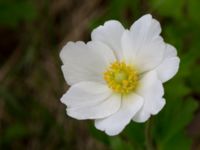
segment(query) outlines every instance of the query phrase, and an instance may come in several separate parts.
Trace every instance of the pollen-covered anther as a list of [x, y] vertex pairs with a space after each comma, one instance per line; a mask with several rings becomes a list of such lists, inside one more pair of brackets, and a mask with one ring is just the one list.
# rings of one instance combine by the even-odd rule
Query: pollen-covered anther
[[130, 66], [123, 62], [119, 62], [117, 61], [113, 63], [109, 66], [109, 67], [104, 73], [104, 79], [108, 85], [114, 92], [122, 94], [127, 94], [135, 90], [138, 84], [138, 74], [134, 67]]

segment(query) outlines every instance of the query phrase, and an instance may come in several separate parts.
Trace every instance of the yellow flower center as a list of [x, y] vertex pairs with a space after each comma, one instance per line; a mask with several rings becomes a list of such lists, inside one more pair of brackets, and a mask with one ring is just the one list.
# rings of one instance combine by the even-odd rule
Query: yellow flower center
[[104, 78], [110, 89], [111, 88], [114, 92], [122, 94], [127, 94], [135, 90], [138, 84], [138, 79], [139, 79], [137, 71], [131, 66], [126, 64], [127, 63], [121, 62], [115, 61], [117, 62], [112, 63], [109, 67], [104, 73]]

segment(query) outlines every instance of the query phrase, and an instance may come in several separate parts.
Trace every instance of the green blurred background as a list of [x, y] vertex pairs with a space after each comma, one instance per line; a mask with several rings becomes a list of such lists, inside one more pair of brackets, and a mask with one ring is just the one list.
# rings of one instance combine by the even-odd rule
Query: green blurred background
[[77, 121], [67, 116], [65, 112], [65, 106], [61, 104], [59, 99], [68, 88], [65, 82], [60, 69], [61, 63], [59, 56], [60, 49], [66, 42], [79, 40], [86, 41], [90, 40], [90, 31], [108, 19], [116, 19], [122, 22], [124, 26], [128, 28], [136, 19], [147, 13], [151, 13], [154, 17], [160, 21], [163, 29], [162, 34], [166, 42], [173, 44], [177, 49], [181, 60], [180, 69], [176, 77], [165, 84], [165, 96], [167, 103], [164, 109], [156, 116], [152, 117], [152, 122], [150, 136], [154, 149], [161, 150], [200, 150], [200, 47], [200, 0], [104, 0], [1, 0], [0, 3], [0, 149], [5, 150], [13, 149], [16, 150], [39, 150], [41, 149], [50, 150], [143, 150], [148, 149], [145, 147], [144, 124], [132, 123], [118, 136], [114, 137], [109, 137], [103, 133], [95, 129], [92, 121]]

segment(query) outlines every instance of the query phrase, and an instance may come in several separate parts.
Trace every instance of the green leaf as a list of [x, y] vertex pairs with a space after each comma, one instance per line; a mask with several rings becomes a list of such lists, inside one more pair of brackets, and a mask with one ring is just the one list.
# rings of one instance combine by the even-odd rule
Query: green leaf
[[177, 1], [171, 0], [150, 0], [150, 4], [153, 10], [157, 11], [160, 15], [164, 16], [178, 19], [182, 19], [183, 17], [183, 13], [184, 5], [185, 1], [183, 0], [175, 0]]
[[199, 25], [200, 25], [200, 15], [199, 11], [200, 1], [198, 0], [189, 0], [188, 3], [188, 14], [191, 20]]
[[200, 80], [199, 76], [200, 72], [200, 68], [196, 67], [195, 66], [192, 72], [191, 78], [189, 78], [190, 84], [194, 91], [194, 92], [198, 93], [200, 90]]
[[145, 142], [144, 131], [145, 123], [139, 123], [133, 122], [131, 121], [129, 125], [126, 128], [123, 133], [123, 135], [129, 139], [130, 139], [130, 141], [134, 147], [134, 148], [138, 150], [146, 148], [145, 147]]
[[122, 140], [119, 136], [117, 137], [118, 136], [114, 137], [111, 137], [110, 140], [111, 149], [114, 150], [133, 150], [133, 149], [130, 143], [128, 142], [130, 141], [126, 141]]
[[109, 142], [109, 137], [103, 132], [98, 130], [94, 127], [94, 123], [92, 122], [90, 122], [88, 128], [89, 126], [89, 130], [94, 137], [105, 144], [107, 144], [108, 146]]
[[158, 145], [158, 150], [180, 150], [178, 149], [183, 150], [190, 150], [191, 148], [191, 143], [192, 145], [191, 139], [190, 139], [182, 132], [172, 137], [166, 144], [162, 145]]
[[[178, 136], [185, 131], [185, 128], [189, 123], [192, 120], [194, 112], [197, 108], [198, 107], [198, 103], [195, 100], [191, 99], [187, 99], [185, 100], [181, 99], [174, 101], [172, 99], [167, 101], [166, 108], [157, 116], [155, 117], [157, 118], [155, 123], [154, 130], [154, 135], [157, 145], [158, 145], [163, 148], [167, 146], [168, 147], [173, 146], [178, 144], [180, 143], [176, 143], [173, 139]], [[175, 142], [172, 144], [174, 145], [170, 145], [171, 141]], [[186, 140], [185, 138], [182, 139]]]

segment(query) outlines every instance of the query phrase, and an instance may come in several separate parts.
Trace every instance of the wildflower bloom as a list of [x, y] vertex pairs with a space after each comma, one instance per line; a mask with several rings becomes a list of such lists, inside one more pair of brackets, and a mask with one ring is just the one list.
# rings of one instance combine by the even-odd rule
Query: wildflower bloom
[[131, 120], [137, 122], [144, 122], [149, 119], [151, 115], [155, 115], [162, 109], [165, 104], [163, 84], [165, 82], [172, 78], [177, 72], [179, 67], [179, 59], [175, 48], [171, 45], [165, 43], [160, 35], [161, 29], [159, 22], [152, 18], [153, 17], [149, 14], [143, 16], [132, 25], [129, 30], [125, 29], [120, 22], [113, 20], [108, 21], [102, 26], [100, 26], [93, 30], [90, 42], [86, 43], [80, 41], [76, 42], [68, 42], [61, 51], [60, 56], [63, 63], [62, 69], [66, 82], [72, 87], [61, 97], [61, 102], [67, 106], [66, 110], [68, 115], [79, 120], [92, 119], [95, 121], [95, 127], [100, 130], [104, 131], [109, 135], [116, 135], [120, 133]]

